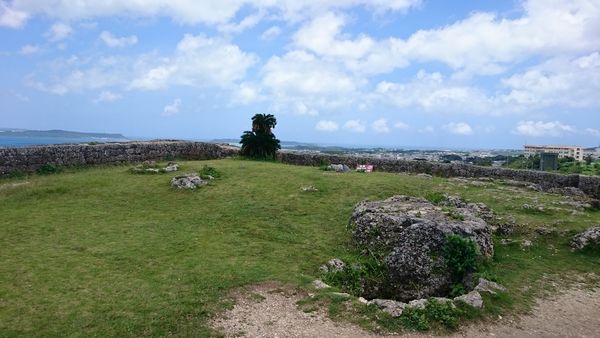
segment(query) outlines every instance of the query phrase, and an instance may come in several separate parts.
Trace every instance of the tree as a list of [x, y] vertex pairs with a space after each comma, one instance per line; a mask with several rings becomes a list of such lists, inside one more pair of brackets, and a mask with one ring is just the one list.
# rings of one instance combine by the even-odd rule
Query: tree
[[271, 114], [255, 114], [252, 118], [252, 131], [245, 131], [241, 137], [241, 154], [248, 157], [264, 159], [273, 159], [280, 148], [280, 142], [272, 132], [276, 125], [276, 118]]
[[589, 154], [585, 156], [584, 159], [587, 165], [591, 165], [593, 161], [592, 155], [590, 154]]

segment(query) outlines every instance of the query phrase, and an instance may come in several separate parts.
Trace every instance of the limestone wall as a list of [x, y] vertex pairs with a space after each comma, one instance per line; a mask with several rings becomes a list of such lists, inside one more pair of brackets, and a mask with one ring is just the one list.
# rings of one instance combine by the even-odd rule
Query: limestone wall
[[152, 141], [148, 142], [133, 142], [111, 143], [88, 145], [84, 144], [35, 146], [19, 148], [0, 148], [0, 176], [20, 172], [26, 173], [35, 171], [42, 166], [49, 163], [59, 166], [72, 166], [102, 164], [111, 164], [133, 162], [139, 162], [147, 160], [180, 159], [198, 160], [205, 159], [215, 159], [237, 155], [238, 151], [234, 148], [210, 143], [175, 141]]

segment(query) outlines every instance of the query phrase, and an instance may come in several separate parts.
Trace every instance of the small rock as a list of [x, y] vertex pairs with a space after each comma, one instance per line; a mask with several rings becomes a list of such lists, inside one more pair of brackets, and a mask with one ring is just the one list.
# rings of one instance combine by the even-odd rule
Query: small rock
[[332, 259], [327, 262], [328, 270], [331, 271], [343, 271], [346, 265], [343, 261], [337, 258], [333, 258], [335, 259]]
[[321, 265], [319, 268], [319, 270], [321, 273], [325, 273], [329, 272], [329, 270], [328, 266], [324, 264], [325, 265]]
[[347, 165], [343, 164], [330, 164], [327, 168], [327, 170], [331, 171], [340, 172], [349, 172], [350, 170], [350, 169]]
[[491, 294], [496, 294], [497, 291], [502, 291], [504, 292], [508, 290], [505, 287], [500, 284], [481, 278], [479, 278], [479, 282], [477, 286], [476, 286], [474, 290], [480, 292], [487, 292]]
[[409, 308], [418, 309], [424, 309], [428, 301], [427, 299], [418, 299], [408, 302], [410, 303], [406, 306]]
[[179, 165], [177, 163], [169, 162], [167, 166], [164, 168], [165, 172], [171, 172], [178, 171]]
[[318, 279], [312, 282], [313, 286], [317, 289], [321, 289], [330, 288], [330, 286], [322, 281]]
[[419, 177], [431, 179], [433, 176], [429, 174], [424, 173], [421, 173], [416, 175], [418, 177]]
[[366, 303], [369, 304], [373, 304], [375, 305], [385, 312], [389, 314], [393, 317], [400, 317], [403, 311], [407, 306], [407, 304], [402, 302], [397, 301], [388, 299], [374, 299]]
[[467, 294], [459, 296], [454, 298], [454, 301], [460, 301], [465, 303], [473, 307], [480, 309], [483, 307], [483, 300], [479, 292], [477, 291], [472, 291]]
[[300, 190], [303, 192], [316, 192], [320, 191], [315, 187], [313, 186], [304, 186], [303, 188], [302, 186]]
[[365, 304], [368, 304], [368, 301], [364, 298], [363, 297], [359, 297], [358, 300], [358, 302]]
[[529, 240], [522, 240], [521, 242], [521, 246], [523, 249], [530, 248], [532, 246], [532, 242]]
[[201, 179], [198, 175], [192, 174], [188, 174], [186, 175], [174, 177], [171, 181], [171, 186], [175, 187], [179, 189], [196, 189], [196, 188], [207, 184], [207, 182]]
[[596, 226], [589, 228], [583, 232], [574, 236], [571, 241], [570, 245], [573, 250], [580, 250], [585, 248], [591, 245], [600, 245], [600, 226]]
[[347, 293], [337, 292], [332, 292], [331, 295], [339, 297], [348, 298], [352, 297], [351, 296], [351, 295]]

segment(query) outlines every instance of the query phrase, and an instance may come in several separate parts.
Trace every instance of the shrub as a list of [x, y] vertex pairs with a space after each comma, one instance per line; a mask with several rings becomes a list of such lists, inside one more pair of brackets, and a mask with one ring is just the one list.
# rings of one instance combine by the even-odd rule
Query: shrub
[[402, 325], [407, 329], [421, 331], [425, 331], [430, 329], [435, 325], [451, 330], [455, 330], [458, 326], [461, 316], [463, 316], [463, 311], [459, 308], [455, 307], [451, 302], [440, 302], [433, 299], [429, 299], [424, 309], [409, 308], [404, 310], [400, 318]]
[[45, 175], [56, 174], [62, 171], [61, 170], [61, 169], [57, 166], [51, 163], [46, 163], [39, 168], [37, 169], [37, 173], [41, 175]]
[[425, 197], [428, 201], [434, 204], [438, 204], [445, 200], [445, 196], [443, 193], [439, 192], [430, 192], [432, 193], [428, 193]]
[[210, 176], [214, 178], [218, 178], [221, 177], [221, 173], [215, 168], [210, 166], [204, 165], [200, 171], [199, 172], [199, 176], [203, 179], [208, 179], [209, 177]]
[[323, 280], [327, 283], [335, 286], [353, 295], [360, 296], [365, 287], [373, 286], [376, 285], [380, 287], [384, 284], [386, 276], [385, 265], [373, 258], [372, 258], [361, 263], [355, 264], [347, 264], [343, 270], [339, 271], [332, 271], [325, 273]]
[[465, 275], [468, 273], [474, 272], [478, 263], [479, 253], [477, 246], [473, 240], [467, 239], [457, 235], [449, 235], [443, 249], [443, 254], [448, 268], [455, 282], [462, 281]]

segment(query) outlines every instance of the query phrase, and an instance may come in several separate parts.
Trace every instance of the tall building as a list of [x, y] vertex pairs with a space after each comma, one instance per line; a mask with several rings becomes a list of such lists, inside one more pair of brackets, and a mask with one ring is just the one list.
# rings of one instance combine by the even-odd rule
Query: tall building
[[557, 153], [559, 158], [571, 157], [578, 161], [584, 161], [584, 151], [582, 147], [578, 146], [549, 145], [524, 145], [524, 150], [525, 156], [532, 156], [536, 154], [545, 153]]

